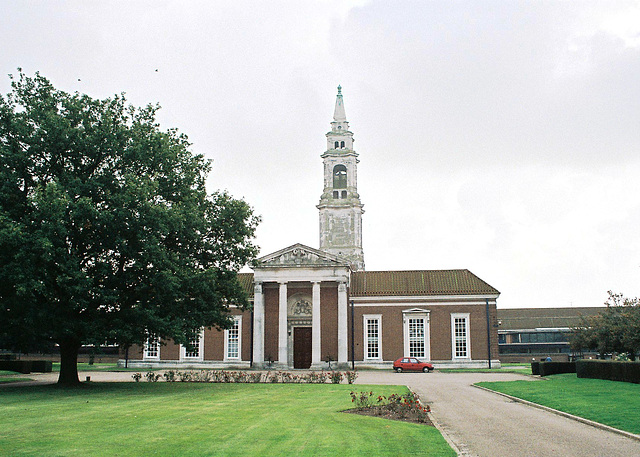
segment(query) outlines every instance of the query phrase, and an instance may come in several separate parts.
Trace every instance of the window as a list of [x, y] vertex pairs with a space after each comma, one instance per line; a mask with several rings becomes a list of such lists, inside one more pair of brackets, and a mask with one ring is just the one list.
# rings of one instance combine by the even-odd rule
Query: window
[[334, 145], [336, 150], [337, 149], [339, 148], [339, 143], [337, 140]]
[[409, 357], [417, 357], [424, 358], [425, 354], [425, 319], [421, 317], [414, 318], [409, 318]]
[[341, 193], [341, 197], [342, 199], [346, 199], [347, 197], [347, 191], [345, 190], [344, 189]]
[[342, 189], [347, 187], [347, 168], [343, 165], [336, 165], [333, 170], [333, 189]]
[[233, 359], [237, 360], [241, 359], [241, 328], [242, 320], [241, 316], [233, 316], [234, 321], [233, 326], [229, 329], [225, 331], [225, 360]]
[[365, 358], [366, 360], [382, 360], [381, 351], [381, 315], [363, 315], [364, 323]]
[[470, 358], [469, 337], [469, 313], [464, 314], [451, 314], [452, 324], [452, 346], [453, 358]]
[[143, 356], [144, 359], [159, 359], [160, 347], [160, 343], [159, 338], [155, 335], [149, 335], [144, 345], [144, 349]]
[[345, 143], [346, 142], [342, 141], [340, 143], [340, 148], [344, 148], [345, 147]]
[[424, 360], [430, 360], [429, 316], [429, 310], [417, 308], [403, 311], [404, 358], [412, 357]]
[[201, 330], [192, 337], [189, 341], [189, 346], [181, 346], [181, 359], [199, 360], [203, 360], [203, 352], [204, 332], [202, 328]]

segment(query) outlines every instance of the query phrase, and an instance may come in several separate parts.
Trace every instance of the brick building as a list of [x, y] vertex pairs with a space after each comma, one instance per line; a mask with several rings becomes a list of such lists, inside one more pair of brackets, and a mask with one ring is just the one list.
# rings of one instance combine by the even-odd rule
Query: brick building
[[298, 243], [258, 259], [252, 267], [253, 273], [239, 275], [239, 279], [251, 297], [252, 311], [233, 311], [235, 325], [229, 330], [204, 329], [189, 349], [170, 342], [148, 341], [145, 347], [130, 350], [129, 366], [257, 367], [326, 369], [330, 367], [366, 366], [389, 367], [394, 360], [405, 355], [432, 361], [438, 367], [450, 366], [481, 367], [499, 364], [496, 302], [500, 292], [467, 270], [366, 271], [362, 243], [362, 221], [363, 207], [357, 189], [357, 172], [358, 156], [353, 147], [353, 136], [346, 118], [342, 94], [339, 86], [331, 129], [327, 134], [327, 149], [322, 155], [324, 171], [324, 188], [318, 205], [320, 228], [319, 250]]

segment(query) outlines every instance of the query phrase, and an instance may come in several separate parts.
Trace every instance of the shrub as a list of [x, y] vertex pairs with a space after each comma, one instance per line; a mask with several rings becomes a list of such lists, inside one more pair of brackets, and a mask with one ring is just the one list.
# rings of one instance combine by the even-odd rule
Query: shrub
[[142, 374], [137, 372], [133, 374], [132, 377], [135, 382], [139, 382], [142, 377]]
[[540, 375], [540, 362], [532, 362], [531, 365], [532, 375]]
[[347, 380], [348, 384], [353, 384], [357, 377], [358, 377], [358, 373], [355, 371], [348, 371], [344, 373]]
[[33, 366], [33, 361], [11, 360], [9, 361], [0, 361], [0, 370], [12, 371], [17, 372], [24, 374], [28, 374], [34, 371]]
[[576, 362], [539, 362], [539, 376], [547, 376], [556, 374], [567, 373], [576, 373]]
[[338, 371], [332, 371], [330, 376], [331, 382], [331, 383], [336, 384], [340, 384], [343, 378], [343, 373]]
[[148, 372], [145, 374], [145, 378], [146, 378], [148, 382], [156, 382], [160, 379], [161, 375], [153, 372]]
[[373, 395], [372, 391], [368, 392], [362, 391], [358, 393], [351, 391], [350, 394], [352, 401], [355, 405], [357, 409], [361, 409], [368, 408], [372, 406], [371, 399]]
[[578, 378], [591, 378], [625, 382], [640, 383], [640, 362], [634, 362], [608, 361], [600, 360], [580, 360], [576, 362], [576, 370]]
[[176, 380], [176, 372], [172, 371], [174, 370], [169, 370], [163, 374], [164, 379], [165, 377], [166, 382], [175, 382]]

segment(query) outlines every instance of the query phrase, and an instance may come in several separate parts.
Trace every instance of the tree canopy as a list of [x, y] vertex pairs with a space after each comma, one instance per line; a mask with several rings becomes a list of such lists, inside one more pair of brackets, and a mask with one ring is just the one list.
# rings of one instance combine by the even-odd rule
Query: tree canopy
[[43, 75], [27, 76], [21, 72], [12, 78], [12, 91], [0, 98], [0, 347], [28, 352], [58, 343], [62, 355], [60, 383], [77, 383], [77, 353], [81, 344], [141, 344], [149, 334], [187, 344], [194, 332], [203, 327], [229, 327], [229, 305], [245, 307], [249, 304], [235, 274], [258, 253], [252, 239], [259, 220], [248, 204], [221, 191], [208, 195], [204, 184], [211, 165], [202, 155], [192, 153], [187, 137], [173, 128], [162, 132], [156, 120], [157, 104], [139, 108], [128, 105], [123, 93], [100, 101], [83, 94], [58, 91]]
[[575, 350], [580, 350], [586, 348], [596, 350], [602, 355], [610, 353], [626, 353], [633, 361], [640, 350], [640, 300], [636, 298], [627, 298], [622, 295], [609, 291], [609, 297], [605, 303], [606, 309], [596, 315], [583, 318], [580, 326], [574, 329], [570, 346]]

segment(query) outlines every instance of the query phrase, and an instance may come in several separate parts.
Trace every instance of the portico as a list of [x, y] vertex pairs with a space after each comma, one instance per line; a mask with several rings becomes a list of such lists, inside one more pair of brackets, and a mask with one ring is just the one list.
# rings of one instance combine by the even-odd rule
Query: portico
[[[255, 366], [264, 366], [266, 361], [280, 368], [325, 368], [327, 357], [343, 366], [347, 365], [347, 291], [351, 270], [348, 262], [336, 256], [300, 244], [296, 244], [257, 260], [254, 265], [254, 313], [253, 362]], [[277, 325], [265, 325], [265, 315], [267, 307], [277, 311]], [[272, 304], [277, 292], [277, 302]]]

